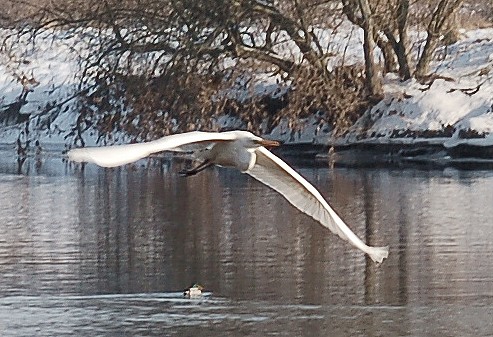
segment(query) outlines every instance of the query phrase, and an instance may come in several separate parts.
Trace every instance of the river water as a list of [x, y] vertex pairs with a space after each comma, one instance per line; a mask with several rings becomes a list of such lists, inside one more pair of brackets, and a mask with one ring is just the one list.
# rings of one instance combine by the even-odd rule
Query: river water
[[[151, 160], [115, 169], [68, 164], [56, 153], [29, 157], [22, 165], [11, 152], [1, 152], [0, 164], [0, 336], [416, 336], [493, 336], [493, 171], [468, 171], [451, 169], [425, 170], [398, 168], [382, 169], [298, 167], [299, 171], [321, 191], [341, 216], [358, 235], [371, 245], [390, 245], [390, 257], [377, 267], [360, 252], [293, 208], [278, 194], [249, 177], [232, 170], [214, 168], [184, 179], [177, 174], [183, 163], [177, 160]], [[184, 299], [181, 290], [194, 282], [202, 283], [213, 295], [198, 299]]]

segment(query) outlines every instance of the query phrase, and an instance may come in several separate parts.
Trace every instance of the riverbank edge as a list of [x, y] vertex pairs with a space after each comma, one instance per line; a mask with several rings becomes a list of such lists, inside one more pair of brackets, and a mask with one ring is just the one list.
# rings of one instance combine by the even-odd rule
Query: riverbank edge
[[450, 166], [467, 169], [493, 169], [493, 145], [477, 145], [465, 143], [461, 143], [454, 146], [446, 146], [440, 141], [423, 139], [411, 142], [406, 140], [389, 142], [363, 141], [353, 143], [329, 145], [308, 143], [286, 144], [274, 151], [279, 155], [286, 158], [290, 161], [308, 164], [311, 162], [315, 165], [321, 165], [355, 167], [417, 166], [433, 168]]
[[[443, 142], [423, 139], [418, 141], [412, 141], [405, 140], [386, 142], [372, 140], [353, 143], [327, 145], [308, 142], [288, 143], [271, 150], [276, 154], [292, 164], [307, 166], [352, 167], [390, 167], [394, 166], [403, 167], [407, 166], [411, 167], [436, 168], [449, 166], [466, 169], [493, 169], [493, 145], [478, 145], [463, 143], [452, 146], [445, 146]], [[36, 153], [58, 153], [63, 157], [67, 150], [65, 145], [52, 143], [44, 144], [37, 150], [33, 147], [22, 153], [19, 152], [15, 144], [0, 142], [0, 150], [16, 153], [20, 156], [29, 156]]]

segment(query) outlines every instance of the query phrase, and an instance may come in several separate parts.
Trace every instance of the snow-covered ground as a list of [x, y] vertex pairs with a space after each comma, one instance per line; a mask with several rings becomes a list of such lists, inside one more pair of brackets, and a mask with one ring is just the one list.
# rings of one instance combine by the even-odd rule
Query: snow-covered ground
[[[410, 143], [424, 140], [450, 147], [463, 143], [482, 145], [493, 145], [493, 28], [463, 32], [461, 40], [455, 44], [438, 50], [439, 59], [433, 63], [433, 72], [438, 76], [428, 84], [421, 84], [413, 80], [402, 82], [392, 74], [387, 75], [384, 83], [385, 99], [367, 112], [343, 137], [333, 138], [328, 127], [315, 116], [301, 122], [302, 128], [296, 131], [290, 129], [288, 123], [282, 123], [268, 136], [291, 143], [346, 144], [363, 143]], [[78, 66], [77, 61], [81, 51], [73, 48], [73, 36], [60, 40], [40, 39], [34, 53], [28, 44], [25, 49], [9, 56], [0, 53], [0, 110], [4, 111], [24, 94], [27, 102], [21, 109], [21, 113], [30, 115], [27, 135], [25, 122], [19, 125], [11, 125], [0, 118], [0, 144], [14, 144], [18, 139], [38, 141], [42, 144], [56, 144], [69, 147], [75, 138], [67, 136], [74, 125], [77, 117], [77, 108], [73, 101], [65, 102], [76, 89]], [[217, 121], [220, 125], [228, 127], [239, 125], [237, 120], [225, 116]], [[87, 145], [95, 144], [96, 134], [87, 132], [84, 136]], [[355, 50], [360, 50], [360, 37], [352, 32]], [[57, 105], [56, 109], [50, 109], [51, 105]]]
[[402, 82], [392, 75], [387, 76], [384, 83], [385, 99], [370, 110], [352, 127], [344, 138], [338, 139], [336, 143], [373, 142], [408, 142], [421, 141], [426, 138], [431, 142], [452, 146], [462, 143], [481, 145], [493, 145], [493, 28], [463, 32], [463, 38], [458, 43], [439, 50], [438, 54], [445, 55], [444, 59], [434, 63], [434, 73], [439, 76], [428, 84], [423, 85], [414, 80]]
[[[70, 99], [77, 87], [77, 62], [80, 52], [72, 48], [74, 44], [73, 37], [62, 37], [54, 39], [46, 35], [38, 38], [34, 46], [26, 41], [17, 45], [21, 48], [11, 51], [0, 52], [0, 143], [7, 144], [12, 144], [18, 139], [25, 142], [29, 140], [62, 145], [73, 140], [65, 137], [77, 118], [74, 102]], [[28, 134], [26, 134], [26, 124], [14, 125], [12, 121], [6, 120], [6, 112], [11, 105], [17, 103], [24, 98], [25, 102], [20, 108], [20, 113], [25, 116], [29, 116]], [[0, 35], [6, 36], [13, 31], [0, 30]]]

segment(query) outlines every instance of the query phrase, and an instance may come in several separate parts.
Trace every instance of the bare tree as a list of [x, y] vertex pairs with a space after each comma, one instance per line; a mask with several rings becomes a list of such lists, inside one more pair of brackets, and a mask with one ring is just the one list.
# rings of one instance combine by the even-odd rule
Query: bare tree
[[[435, 51], [439, 44], [441, 35], [446, 33], [450, 26], [448, 24], [456, 11], [464, 1], [460, 0], [419, 0], [411, 4], [409, 0], [383, 0], [376, 2], [368, 3], [369, 11], [373, 17], [372, 34], [376, 44], [380, 48], [385, 59], [385, 71], [393, 71], [395, 60], [397, 60], [399, 74], [402, 80], [407, 80], [413, 75], [420, 79], [427, 73]], [[416, 56], [417, 62], [415, 68], [412, 63], [413, 58], [408, 33], [410, 21], [424, 23], [426, 27], [427, 38], [421, 54]], [[360, 26], [365, 31], [369, 28], [363, 19], [359, 0], [342, 0], [344, 11], [350, 21]]]
[[[360, 84], [358, 66], [336, 66], [329, 69], [326, 65], [333, 56], [329, 50], [330, 41], [320, 41], [318, 32], [325, 29], [337, 29], [336, 18], [341, 17], [336, 0], [301, 0], [277, 1], [243, 0], [215, 0], [211, 1], [181, 0], [176, 1], [162, 0], [70, 0], [51, 2], [38, 11], [34, 10], [17, 22], [22, 34], [34, 36], [43, 31], [79, 36], [82, 47], [91, 50], [81, 61], [81, 71], [80, 129], [95, 125], [102, 134], [109, 135], [114, 129], [123, 130], [140, 138], [150, 138], [177, 130], [213, 127], [211, 121], [217, 113], [230, 113], [240, 117], [248, 128], [257, 128], [267, 119], [269, 128], [283, 118], [294, 121], [311, 113], [317, 113], [323, 120], [339, 125], [345, 125], [363, 112], [361, 106], [369, 103]], [[276, 76], [280, 87], [289, 87], [284, 95], [267, 98], [256, 90], [256, 76], [261, 73]], [[238, 88], [250, 93], [242, 98], [229, 94]], [[308, 99], [302, 97], [312, 91]]]
[[443, 28], [447, 28], [446, 24], [449, 19], [455, 12], [463, 2], [463, 0], [441, 0], [436, 4], [427, 27], [427, 38], [416, 67], [415, 74], [416, 78], [421, 78], [429, 72], [429, 66], [435, 51], [439, 44], [441, 35], [445, 33]]
[[[51, 0], [39, 5], [33, 0], [23, 0], [32, 4], [29, 11], [16, 11], [19, 20], [9, 20], [9, 24], [25, 35], [35, 38], [42, 30], [55, 36], [77, 36], [81, 47], [89, 51], [80, 60], [80, 127], [75, 132], [93, 125], [108, 136], [115, 128], [142, 138], [150, 138], [178, 130], [213, 127], [212, 120], [219, 114], [234, 114], [243, 120], [247, 128], [259, 128], [264, 120], [270, 129], [281, 119], [293, 121], [314, 114], [339, 129], [350, 124], [369, 106], [382, 98], [382, 72], [396, 71], [404, 81], [414, 74], [419, 78], [426, 74], [441, 35], [447, 28], [447, 20], [460, 6], [460, 0], [379, 0], [210, 0]], [[332, 53], [330, 39], [319, 32], [337, 32], [343, 14], [364, 31], [364, 72], [358, 64], [349, 66], [338, 62]], [[428, 38], [421, 54], [413, 57], [408, 30], [422, 12], [419, 20], [426, 23]], [[258, 78], [266, 74], [277, 79], [279, 91], [275, 94], [260, 94]], [[374, 48], [380, 48], [384, 58], [383, 69], [376, 62]], [[236, 92], [249, 92], [240, 97]]]
[[385, 47], [381, 40], [377, 38], [378, 32], [374, 24], [373, 15], [374, 15], [369, 3], [367, 0], [343, 0], [342, 2], [344, 12], [351, 21], [359, 26], [363, 29], [364, 39], [363, 45], [365, 64], [366, 89], [370, 97], [375, 98], [381, 98], [383, 94], [383, 91], [381, 83], [381, 75], [377, 68], [374, 55], [375, 43], [378, 44], [385, 55], [386, 61], [386, 68], [389, 69], [393, 68], [393, 63], [389, 54], [389, 50]]
[[394, 23], [384, 28], [384, 33], [391, 45], [397, 57], [399, 68], [399, 74], [402, 80], [406, 80], [412, 77], [411, 76], [410, 45], [407, 32], [408, 27], [409, 5], [410, 7], [409, 0], [397, 0], [397, 5], [395, 9], [395, 14], [393, 9], [390, 14], [394, 19]]
[[375, 63], [374, 51], [375, 45], [373, 33], [374, 33], [374, 27], [371, 9], [367, 0], [358, 0], [358, 3], [362, 18], [362, 23], [364, 35], [364, 50], [365, 62], [366, 84], [369, 95], [373, 98], [380, 100], [383, 95], [383, 90], [381, 82], [381, 76]]
[[[383, 1], [368, 3], [366, 10], [372, 18], [371, 35], [384, 57], [385, 66], [384, 68], [385, 72], [394, 72], [398, 71], [403, 81], [411, 77], [410, 67], [410, 45], [408, 39], [407, 31], [408, 27], [407, 20], [409, 12], [409, 0], [385, 0]], [[366, 30], [370, 29], [363, 19], [360, 2], [355, 0], [342, 0], [343, 11], [350, 21], [362, 28], [365, 33], [365, 36], [371, 33]]]

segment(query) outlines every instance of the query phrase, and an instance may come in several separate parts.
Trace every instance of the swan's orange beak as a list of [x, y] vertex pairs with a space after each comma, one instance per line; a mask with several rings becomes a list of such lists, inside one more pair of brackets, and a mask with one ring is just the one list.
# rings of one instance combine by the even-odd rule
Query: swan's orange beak
[[264, 147], [268, 148], [273, 147], [277, 147], [281, 145], [282, 144], [278, 141], [272, 140], [262, 139], [256, 142], [258, 143], [258, 144]]

